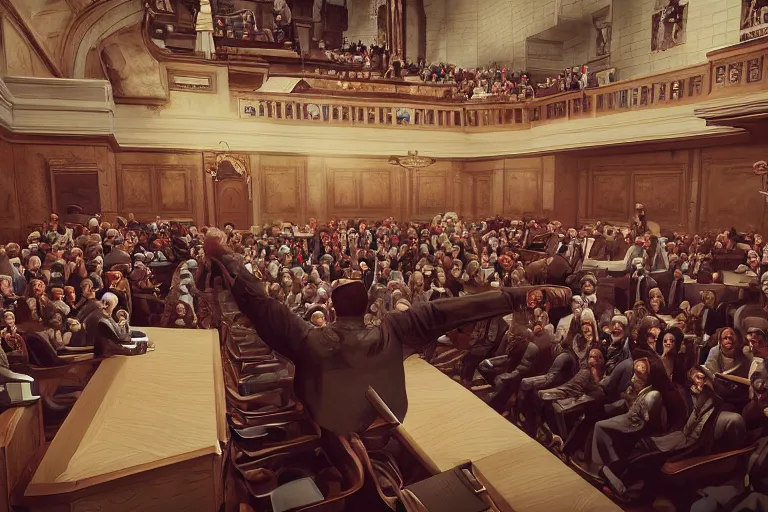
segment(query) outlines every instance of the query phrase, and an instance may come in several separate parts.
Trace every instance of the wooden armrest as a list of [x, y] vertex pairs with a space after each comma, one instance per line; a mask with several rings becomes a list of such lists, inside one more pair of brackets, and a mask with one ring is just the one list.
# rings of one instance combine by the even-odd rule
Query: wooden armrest
[[95, 356], [91, 351], [90, 353], [78, 354], [69, 354], [59, 355], [60, 358], [68, 362], [75, 363], [80, 363], [94, 360]]
[[675, 475], [688, 470], [713, 462], [720, 461], [750, 453], [756, 449], [756, 444], [746, 448], [715, 454], [695, 457], [678, 461], [665, 463], [662, 469], [662, 473], [669, 475]]
[[66, 346], [58, 355], [60, 357], [68, 355], [75, 355], [79, 353], [94, 353], [95, 348], [91, 346], [81, 347], [72, 347]]

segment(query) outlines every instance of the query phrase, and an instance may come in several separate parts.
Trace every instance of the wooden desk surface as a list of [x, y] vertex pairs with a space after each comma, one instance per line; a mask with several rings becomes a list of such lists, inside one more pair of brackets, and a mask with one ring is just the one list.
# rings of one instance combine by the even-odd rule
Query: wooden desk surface
[[410, 435], [443, 472], [467, 461], [473, 461], [480, 477], [504, 512], [548, 512], [564, 510], [604, 512], [621, 510], [606, 497], [544, 448], [466, 389], [417, 356], [413, 356], [404, 361], [409, 408], [403, 425]]
[[219, 454], [223, 413], [220, 354], [217, 331], [211, 330], [188, 330], [145, 328], [145, 332], [156, 345], [156, 350], [140, 356], [117, 356], [103, 361], [58, 432], [25, 492], [25, 496], [39, 496], [71, 492], [119, 478], [210, 454]]

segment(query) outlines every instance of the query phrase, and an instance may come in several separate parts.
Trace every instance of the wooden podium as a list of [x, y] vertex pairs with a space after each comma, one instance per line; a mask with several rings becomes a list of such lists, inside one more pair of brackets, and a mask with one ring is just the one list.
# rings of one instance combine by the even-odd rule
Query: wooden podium
[[130, 357], [118, 356], [103, 361], [48, 448], [24, 493], [23, 504], [33, 511], [100, 510], [112, 512], [137, 511], [145, 512], [178, 510], [217, 511], [223, 501], [222, 480], [222, 445], [227, 435], [220, 351], [217, 331], [146, 328], [147, 333], [157, 349], [144, 355]]

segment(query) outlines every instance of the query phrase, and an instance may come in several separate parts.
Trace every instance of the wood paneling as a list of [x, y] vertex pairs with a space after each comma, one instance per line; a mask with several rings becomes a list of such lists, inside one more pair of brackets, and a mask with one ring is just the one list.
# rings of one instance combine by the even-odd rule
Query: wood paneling
[[359, 185], [360, 195], [360, 204], [363, 209], [372, 210], [383, 210], [390, 209], [392, 205], [391, 191], [392, 185], [391, 172], [387, 171], [371, 171], [362, 173]]
[[157, 169], [158, 182], [159, 204], [163, 212], [173, 212], [188, 213], [193, 210], [192, 199], [192, 181], [189, 176], [187, 170], [183, 168], [176, 168], [162, 167]]
[[4, 141], [0, 141], [0, 161], [11, 166], [0, 171], [0, 236], [4, 239], [17, 239], [21, 234], [18, 227], [19, 223], [19, 205], [16, 194], [16, 181], [12, 166], [14, 158], [12, 145]]
[[118, 207], [121, 212], [149, 212], [153, 207], [152, 191], [153, 187], [149, 186], [152, 182], [152, 169], [143, 165], [125, 165], [120, 168], [118, 175], [119, 190], [118, 199]]
[[591, 218], [602, 219], [609, 221], [627, 221], [631, 216], [630, 198], [631, 174], [627, 171], [600, 170], [592, 172], [591, 181]]
[[541, 173], [539, 169], [519, 170], [505, 170], [504, 177], [504, 213], [518, 216], [527, 213], [535, 214], [541, 212], [541, 182], [540, 184]]
[[415, 214], [418, 216], [429, 216], [446, 211], [450, 209], [449, 185], [452, 183], [450, 177], [446, 171], [429, 171], [423, 170], [415, 172]]
[[360, 203], [358, 191], [358, 177], [359, 173], [351, 171], [333, 170], [331, 174], [330, 188], [331, 194], [328, 195], [333, 199], [332, 208], [334, 211], [345, 210], [356, 210], [360, 209]]
[[169, 153], [131, 153], [117, 153], [117, 200], [119, 213], [125, 215], [132, 213], [139, 219], [150, 220], [158, 216], [168, 220], [192, 221], [201, 225], [206, 217], [205, 210], [206, 201], [203, 184], [203, 156], [198, 153], [175, 154]]
[[657, 168], [653, 170], [640, 170], [633, 173], [634, 181], [633, 189], [634, 193], [633, 202], [643, 204], [646, 210], [646, 215], [663, 226], [672, 226], [681, 227], [686, 225], [686, 206], [687, 202], [686, 183], [686, 171], [678, 166], [668, 168]]
[[116, 181], [113, 155], [106, 146], [53, 145], [45, 144], [20, 144], [13, 144], [13, 158], [4, 169], [13, 169], [18, 203], [18, 220], [16, 226], [19, 231], [27, 231], [32, 228], [36, 228], [47, 219], [53, 208], [51, 189], [50, 163], [55, 161], [64, 166], [87, 166], [98, 170], [99, 191], [101, 208], [105, 218], [109, 220], [114, 216], [117, 207], [116, 203], [115, 186]]
[[680, 151], [631, 155], [596, 157], [581, 160], [576, 164], [580, 171], [578, 198], [579, 202], [578, 210], [580, 222], [592, 222], [598, 220], [615, 223], [628, 223], [634, 214], [635, 203], [644, 204], [648, 220], [668, 229], [686, 229], [689, 225], [689, 205], [691, 200], [690, 167], [693, 159], [689, 151]]
[[486, 218], [492, 216], [493, 212], [492, 205], [492, 198], [493, 188], [492, 186], [493, 178], [492, 174], [473, 175], [473, 180], [474, 202], [472, 211], [477, 218]]
[[764, 230], [766, 226], [766, 198], [757, 192], [764, 187], [763, 180], [752, 173], [753, 161], [766, 159], [768, 148], [764, 147], [742, 147], [723, 149], [708, 149], [702, 151], [702, 191], [700, 201], [700, 223], [702, 228], [715, 229], [727, 229], [734, 227], [740, 230]]
[[325, 158], [323, 162], [324, 174], [326, 181], [324, 186], [328, 200], [326, 211], [328, 216], [339, 216], [343, 217], [364, 216], [371, 219], [398, 215], [399, 202], [397, 191], [400, 176], [408, 173], [403, 168], [390, 166], [385, 159]]
[[[439, 161], [427, 168], [413, 171], [390, 165], [385, 158], [304, 156], [261, 154], [240, 155], [250, 166], [251, 188], [221, 191], [228, 198], [246, 207], [247, 215], [238, 215], [237, 226], [282, 220], [304, 222], [311, 216], [319, 219], [363, 217], [368, 218], [431, 219], [435, 214], [453, 210], [472, 220], [500, 214], [517, 219], [528, 213], [562, 221], [566, 225], [597, 220], [625, 223], [630, 220], [637, 202], [644, 204], [650, 220], [670, 229], [700, 230], [710, 228], [764, 229], [768, 210], [758, 192], [763, 181], [751, 173], [752, 163], [768, 154], [764, 144], [633, 154], [604, 154], [578, 157], [564, 153], [553, 157], [499, 158], [467, 162]], [[98, 170], [99, 197], [105, 218], [132, 213], [148, 221], [157, 217], [220, 224], [214, 181], [203, 171], [207, 157], [200, 153], [140, 152], [114, 152], [107, 146], [54, 145], [1, 142], [0, 157], [13, 172], [0, 172], [0, 237], [17, 240], [44, 221], [52, 209], [50, 167], [53, 161], [72, 168], [86, 167]]]
[[288, 214], [291, 218], [295, 218], [299, 212], [299, 169], [294, 167], [262, 167], [263, 187], [263, 202], [265, 215], [282, 217]]

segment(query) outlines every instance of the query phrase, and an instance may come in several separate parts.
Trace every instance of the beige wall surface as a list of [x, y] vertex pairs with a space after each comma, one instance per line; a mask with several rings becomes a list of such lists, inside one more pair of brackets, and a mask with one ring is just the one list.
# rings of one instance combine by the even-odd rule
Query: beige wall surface
[[613, 14], [612, 63], [618, 70], [620, 80], [704, 62], [708, 51], [727, 45], [737, 43], [739, 39], [741, 8], [741, 0], [697, 0], [688, 2], [686, 43], [665, 51], [655, 53], [651, 53], [651, 39], [653, 34], [652, 17], [657, 0], [620, 0], [613, 3]]
[[347, 4], [348, 10], [348, 30], [344, 32], [344, 36], [352, 42], [362, 41], [365, 45], [369, 45], [376, 41], [377, 35], [377, 19], [373, 14], [375, 0], [348, 0]]

